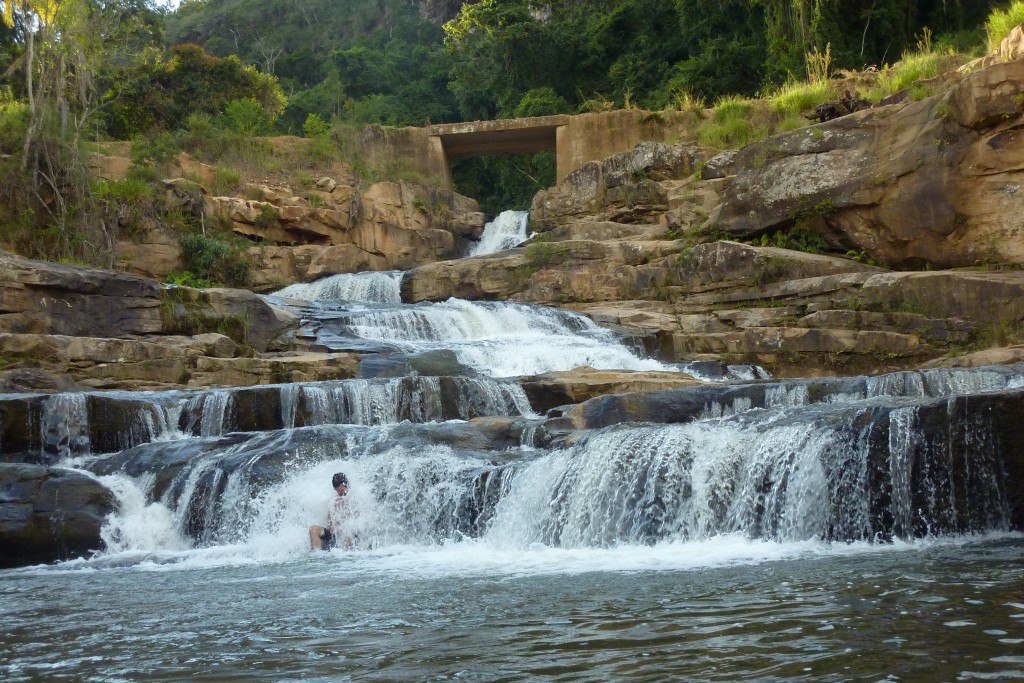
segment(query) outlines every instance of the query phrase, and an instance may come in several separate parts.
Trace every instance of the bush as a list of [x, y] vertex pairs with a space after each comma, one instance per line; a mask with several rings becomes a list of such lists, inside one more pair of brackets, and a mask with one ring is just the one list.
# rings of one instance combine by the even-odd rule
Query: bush
[[774, 92], [767, 95], [772, 110], [784, 117], [789, 114], [799, 114], [813, 109], [819, 105], [835, 98], [835, 91], [830, 81], [820, 81], [805, 83], [790, 81]]
[[238, 188], [241, 182], [241, 174], [237, 171], [233, 169], [222, 167], [218, 167], [215, 172], [213, 187], [212, 189], [215, 196], [225, 196], [231, 193]]
[[567, 113], [571, 111], [571, 107], [567, 101], [556, 93], [554, 89], [549, 86], [533, 89], [524, 94], [516, 108], [514, 114], [517, 118], [546, 116]]
[[225, 122], [225, 128], [240, 135], [247, 136], [256, 136], [262, 134], [268, 128], [270, 121], [262, 106], [253, 98], [243, 98], [230, 101], [225, 107], [223, 115]]
[[330, 125], [323, 120], [317, 113], [310, 113], [307, 117], [303, 125], [303, 129], [305, 137], [310, 138], [314, 138], [326, 136], [330, 130]]
[[163, 131], [150, 136], [134, 140], [131, 147], [131, 157], [133, 167], [150, 167], [154, 165], [161, 165], [169, 163], [181, 150], [178, 139], [171, 132]]
[[891, 67], [887, 67], [880, 73], [877, 83], [866, 93], [865, 98], [873, 102], [877, 102], [888, 96], [906, 89], [918, 81], [933, 78], [945, 72], [964, 60], [959, 55], [930, 51], [906, 52], [899, 62]]
[[198, 280], [238, 287], [244, 287], [250, 282], [251, 264], [238, 249], [219, 239], [199, 234], [191, 233], [183, 235], [180, 239], [183, 260], [188, 271]]

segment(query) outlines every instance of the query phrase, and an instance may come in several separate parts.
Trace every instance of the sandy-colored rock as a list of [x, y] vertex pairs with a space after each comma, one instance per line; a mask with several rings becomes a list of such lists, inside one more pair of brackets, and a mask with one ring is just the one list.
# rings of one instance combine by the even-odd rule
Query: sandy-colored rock
[[667, 208], [667, 198], [657, 181], [683, 178], [692, 175], [699, 164], [711, 156], [709, 150], [690, 146], [643, 142], [630, 151], [614, 155], [601, 162], [589, 162], [574, 170], [557, 186], [536, 194], [530, 209], [530, 223], [540, 230], [549, 230], [575, 217], [592, 216], [595, 220], [610, 219], [625, 222], [656, 222], [656, 216], [651, 219], [653, 210]]
[[142, 235], [129, 240], [121, 240], [115, 246], [115, 256], [117, 265], [130, 273], [158, 280], [163, 279], [168, 273], [184, 270], [178, 238], [159, 228], [155, 227], [145, 231]]
[[921, 364], [921, 369], [963, 367], [967, 368], [994, 365], [1006, 365], [1024, 362], [1024, 346], [1018, 345], [1004, 347], [992, 348], [959, 356], [943, 357]]
[[121, 156], [109, 156], [100, 154], [96, 154], [89, 158], [89, 171], [93, 176], [107, 180], [116, 181], [124, 180], [128, 175], [132, 162], [130, 158]]
[[924, 100], [866, 110], [828, 122], [773, 137], [740, 150], [730, 161], [736, 174], [722, 189], [722, 205], [711, 218], [731, 234], [745, 238], [790, 227], [796, 222], [823, 235], [835, 249], [863, 251], [882, 264], [912, 266], [928, 263], [938, 267], [974, 266], [979, 260], [1024, 263], [1024, 229], [1019, 222], [1020, 189], [1024, 181], [1024, 145], [1019, 142], [1024, 103], [1024, 61], [1001, 62], [966, 75], [947, 91]]
[[557, 406], [579, 403], [594, 397], [613, 393], [653, 391], [696, 385], [703, 383], [690, 376], [679, 372], [634, 372], [599, 370], [589, 367], [581, 367], [567, 372], [555, 372], [520, 378], [521, 383], [529, 398], [534, 409], [540, 412], [545, 412]]
[[190, 374], [189, 386], [201, 387], [218, 386], [247, 386], [296, 382], [312, 382], [353, 378], [359, 360], [355, 354], [341, 353], [287, 353], [266, 355], [256, 358], [220, 358], [202, 357], [197, 360], [195, 371]]

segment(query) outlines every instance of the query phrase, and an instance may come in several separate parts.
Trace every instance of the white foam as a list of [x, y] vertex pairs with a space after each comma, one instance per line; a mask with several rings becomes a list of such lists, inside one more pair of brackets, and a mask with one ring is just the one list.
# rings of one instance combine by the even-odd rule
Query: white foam
[[355, 301], [385, 303], [397, 303], [401, 302], [400, 287], [404, 271], [382, 271], [332, 275], [309, 283], [297, 283], [284, 288], [270, 295], [275, 297], [305, 301]]

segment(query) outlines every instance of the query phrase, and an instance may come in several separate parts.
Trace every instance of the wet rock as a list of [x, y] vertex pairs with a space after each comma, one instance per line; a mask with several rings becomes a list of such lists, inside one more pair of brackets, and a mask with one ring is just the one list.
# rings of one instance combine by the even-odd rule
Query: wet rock
[[0, 566], [11, 567], [66, 560], [87, 555], [102, 548], [100, 533], [105, 517], [115, 509], [112, 493], [87, 475], [73, 471], [28, 464], [0, 464]]
[[544, 413], [553, 408], [567, 404], [581, 403], [597, 396], [630, 392], [647, 392], [700, 384], [698, 380], [687, 374], [678, 372], [637, 372], [598, 370], [586, 366], [569, 371], [548, 373], [541, 375], [519, 378], [535, 412]]

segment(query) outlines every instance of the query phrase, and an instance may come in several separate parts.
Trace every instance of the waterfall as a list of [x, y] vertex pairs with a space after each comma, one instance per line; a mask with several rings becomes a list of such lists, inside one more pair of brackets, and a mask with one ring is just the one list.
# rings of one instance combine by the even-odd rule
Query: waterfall
[[55, 395], [45, 400], [42, 407], [41, 425], [41, 440], [44, 452], [51, 460], [64, 460], [73, 456], [86, 455], [90, 452], [90, 434], [86, 394], [64, 393]]
[[301, 546], [305, 526], [319, 519], [330, 500], [329, 477], [334, 470], [348, 473], [359, 512], [350, 522], [361, 547], [374, 548], [397, 544], [437, 544], [469, 539], [503, 548], [533, 546], [584, 548], [700, 541], [724, 534], [778, 542], [884, 540], [1010, 528], [1010, 511], [1003, 471], [1003, 445], [993, 436], [992, 403], [975, 396], [944, 399], [879, 398], [845, 404], [790, 405], [670, 425], [620, 425], [595, 432], [551, 452], [521, 445], [532, 438], [523, 430], [510, 445], [479, 450], [463, 435], [426, 431], [429, 425], [320, 427], [286, 430], [238, 442], [207, 442], [189, 458], [175, 457], [181, 468], [159, 498], [175, 514], [175, 530], [202, 545], [236, 543], [259, 537]]
[[[518, 303], [474, 302], [452, 299], [438, 304], [338, 313], [330, 320], [324, 320], [323, 329], [336, 337], [384, 341], [410, 352], [438, 349], [452, 349], [461, 363], [495, 377], [505, 377], [535, 374], [584, 366], [600, 369], [665, 370], [666, 366], [656, 361], [638, 358], [609, 332], [582, 315], [571, 312]], [[330, 338], [321, 337], [322, 343], [330, 344]]]
[[351, 301], [385, 303], [401, 303], [400, 286], [404, 271], [381, 271], [350, 274], [339, 274], [323, 278], [310, 283], [299, 283], [288, 286], [276, 292], [272, 296], [311, 302], [316, 301]]
[[528, 220], [529, 213], [525, 211], [504, 211], [492, 221], [486, 224], [480, 240], [472, 249], [468, 255], [472, 257], [490, 254], [512, 248], [527, 240]]

